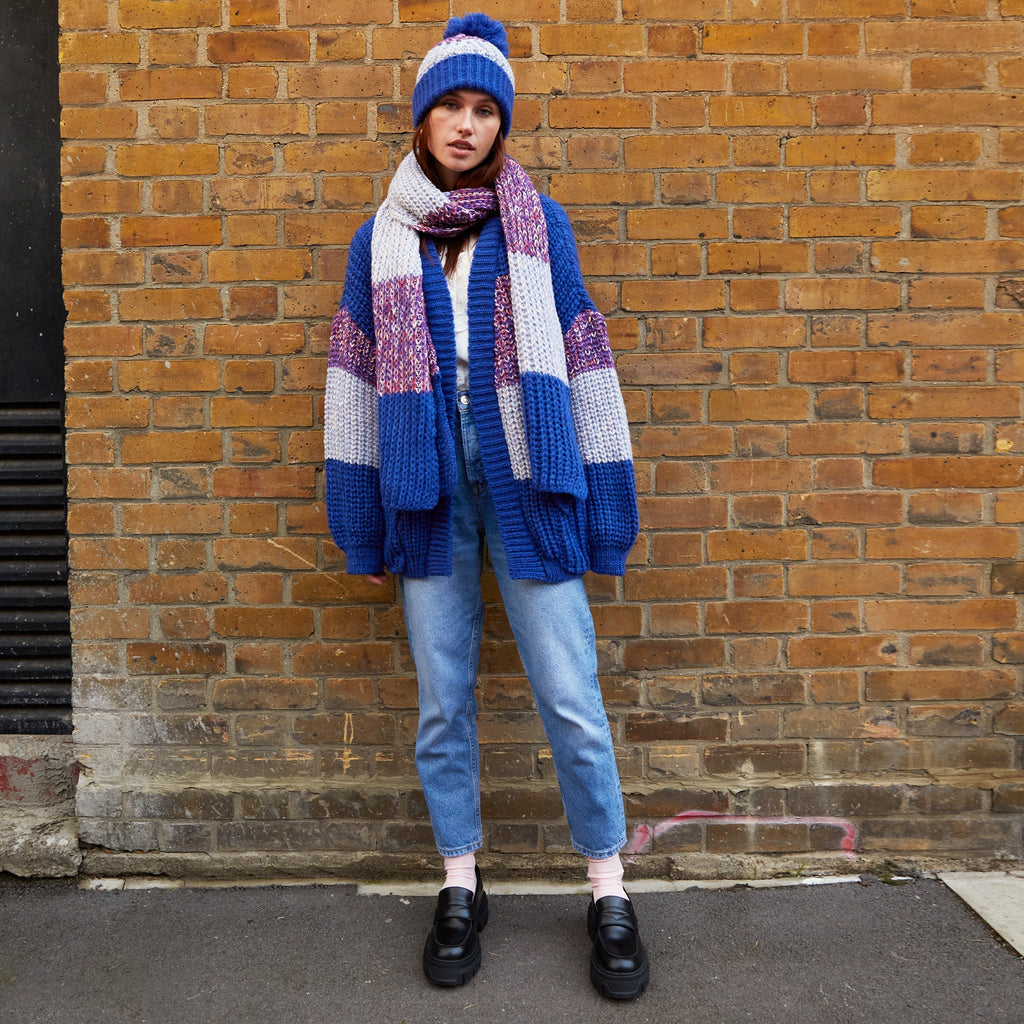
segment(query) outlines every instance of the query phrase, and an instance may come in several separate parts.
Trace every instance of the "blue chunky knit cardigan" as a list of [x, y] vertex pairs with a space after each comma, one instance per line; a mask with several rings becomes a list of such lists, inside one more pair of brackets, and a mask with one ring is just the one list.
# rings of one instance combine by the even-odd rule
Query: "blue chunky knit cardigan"
[[[547, 377], [540, 383], [571, 410], [578, 443], [561, 441], [553, 459], [570, 467], [578, 464], [584, 485], [576, 494], [544, 492], [514, 475], [509, 447], [522, 448], [523, 437], [506, 438], [495, 383], [495, 300], [510, 271], [501, 219], [494, 215], [484, 222], [473, 258], [468, 291], [470, 390], [486, 476], [492, 492], [511, 577], [556, 582], [591, 571], [620, 576], [639, 527], [628, 427], [618, 388], [609, 393], [606, 375], [615, 373], [604, 322], [585, 291], [572, 230], [563, 209], [554, 201], [542, 195], [556, 308], [566, 350], [568, 384]], [[381, 479], [381, 467], [406, 465], [400, 448], [381, 458], [380, 444], [402, 445], [386, 421], [396, 401], [424, 396], [378, 395], [371, 276], [372, 217], [352, 238], [343, 299], [332, 327], [325, 408], [326, 495], [329, 526], [335, 543], [346, 553], [346, 571], [357, 575], [389, 571], [412, 577], [451, 574], [451, 499], [442, 495], [433, 508], [387, 508], [383, 496], [397, 489]], [[449, 450], [455, 433], [456, 356], [451, 298], [435, 246], [428, 239], [421, 258], [425, 306], [440, 382], [441, 421], [450, 433], [442, 445]]]

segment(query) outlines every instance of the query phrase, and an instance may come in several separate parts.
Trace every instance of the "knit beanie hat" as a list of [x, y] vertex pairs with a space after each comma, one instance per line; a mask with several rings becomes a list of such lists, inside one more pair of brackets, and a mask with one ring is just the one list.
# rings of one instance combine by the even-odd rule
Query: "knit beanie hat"
[[446, 93], [461, 89], [470, 89], [487, 93], [495, 99], [500, 110], [503, 136], [507, 137], [511, 127], [515, 85], [513, 72], [507, 58], [509, 51], [506, 32], [502, 24], [481, 13], [471, 13], [448, 21], [444, 38], [427, 53], [419, 68], [413, 94], [413, 123], [418, 126], [432, 106]]

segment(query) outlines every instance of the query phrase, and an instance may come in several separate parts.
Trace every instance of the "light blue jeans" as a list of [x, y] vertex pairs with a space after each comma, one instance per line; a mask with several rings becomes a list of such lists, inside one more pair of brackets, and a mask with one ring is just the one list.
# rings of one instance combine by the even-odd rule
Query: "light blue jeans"
[[582, 578], [557, 583], [510, 579], [493, 501], [485, 477], [468, 393], [459, 392], [456, 447], [458, 484], [453, 503], [453, 575], [400, 579], [408, 635], [418, 677], [419, 709], [416, 761], [439, 853], [454, 857], [477, 850], [483, 842], [480, 807], [480, 775], [475, 693], [484, 609], [480, 581], [485, 538], [508, 617], [552, 752], [574, 849], [589, 857], [608, 858], [622, 849], [626, 838], [622, 795], [609, 726], [598, 684], [594, 627]]

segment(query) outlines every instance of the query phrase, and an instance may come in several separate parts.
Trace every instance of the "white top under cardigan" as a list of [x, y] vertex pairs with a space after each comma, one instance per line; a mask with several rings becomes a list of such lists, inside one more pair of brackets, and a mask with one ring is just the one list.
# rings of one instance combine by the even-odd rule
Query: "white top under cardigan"
[[450, 275], [445, 275], [451, 298], [453, 310], [455, 342], [457, 361], [457, 386], [459, 390], [468, 390], [469, 385], [468, 286], [471, 263], [478, 236], [474, 234], [469, 239], [459, 254], [456, 266]]

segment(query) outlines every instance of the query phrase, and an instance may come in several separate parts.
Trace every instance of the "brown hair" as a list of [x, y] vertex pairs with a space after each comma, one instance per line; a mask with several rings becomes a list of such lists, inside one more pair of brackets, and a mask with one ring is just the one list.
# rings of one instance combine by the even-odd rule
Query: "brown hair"
[[[505, 160], [504, 137], [499, 129], [489, 154], [480, 164], [462, 173], [456, 181], [454, 188], [492, 188], [503, 168]], [[428, 141], [429, 135], [428, 112], [414, 130], [412, 148], [417, 161], [427, 177], [439, 190], [446, 191], [436, 160], [429, 150]], [[464, 232], [449, 239], [438, 241], [437, 246], [446, 276], [454, 271], [460, 253], [472, 236], [479, 232], [479, 225], [475, 225]]]

